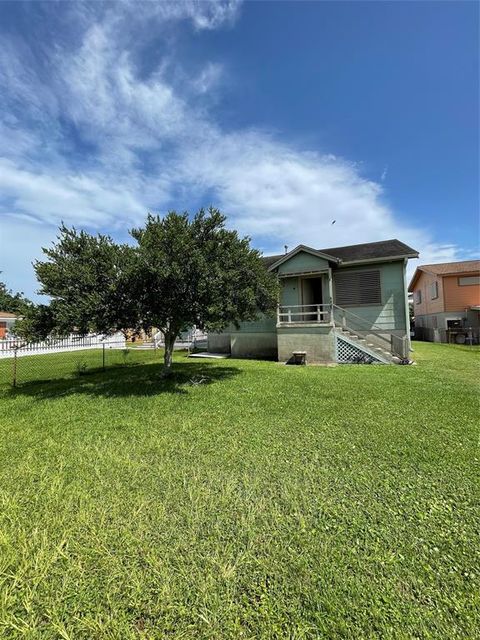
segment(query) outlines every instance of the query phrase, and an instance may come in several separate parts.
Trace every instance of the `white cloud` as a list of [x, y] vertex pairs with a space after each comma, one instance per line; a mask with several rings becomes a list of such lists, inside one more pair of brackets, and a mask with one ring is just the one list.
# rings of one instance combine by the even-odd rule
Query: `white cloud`
[[[457, 247], [437, 245], [426, 231], [404, 222], [389, 206], [381, 184], [364, 178], [356, 165], [339, 158], [305, 151], [258, 130], [223, 131], [209, 114], [209, 93], [219, 89], [223, 68], [218, 62], [207, 62], [203, 69], [190, 73], [188, 69], [169, 76], [175, 51], [173, 44], [168, 54], [149, 61], [153, 71], [142, 75], [135, 56], [143, 35], [160, 32], [168, 39], [173, 38], [172, 22], [188, 21], [199, 31], [232, 24], [238, 12], [237, 3], [194, 2], [93, 5], [79, 13], [80, 45], [57, 46], [49, 60], [50, 80], [48, 87], [30, 64], [31, 56], [26, 46], [4, 48], [0, 57], [0, 81], [5, 89], [3, 114], [0, 118], [0, 187], [4, 204], [0, 201], [0, 213], [12, 228], [11, 213], [18, 217], [18, 223], [29, 229], [39, 220], [46, 222], [49, 233], [63, 219], [69, 224], [110, 230], [138, 223], [148, 209], [160, 211], [177, 206], [175, 196], [181, 191], [187, 201], [200, 201], [206, 193], [229, 217], [229, 224], [253, 237], [255, 245], [272, 251], [304, 242], [318, 248], [397, 237], [422, 251], [422, 261], [446, 261], [456, 258]], [[65, 123], [72, 128], [85, 148], [82, 154], [74, 150]], [[33, 239], [23, 252], [25, 261], [31, 260]], [[19, 252], [9, 258], [19, 260]]]

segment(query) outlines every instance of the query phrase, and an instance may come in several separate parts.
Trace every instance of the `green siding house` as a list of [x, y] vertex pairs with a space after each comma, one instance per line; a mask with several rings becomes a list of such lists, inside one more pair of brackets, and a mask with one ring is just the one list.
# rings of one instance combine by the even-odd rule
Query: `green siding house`
[[235, 357], [276, 359], [283, 362], [293, 361], [299, 355], [311, 363], [349, 362], [368, 363], [392, 363], [407, 359], [410, 348], [406, 269], [408, 259], [418, 257], [418, 252], [398, 240], [378, 242], [318, 250], [301, 244], [283, 255], [263, 257], [266, 268], [278, 277], [280, 284], [280, 299], [275, 317], [259, 317], [256, 321], [242, 323], [238, 328], [231, 326], [223, 332], [209, 335], [208, 348], [211, 353], [228, 353]]

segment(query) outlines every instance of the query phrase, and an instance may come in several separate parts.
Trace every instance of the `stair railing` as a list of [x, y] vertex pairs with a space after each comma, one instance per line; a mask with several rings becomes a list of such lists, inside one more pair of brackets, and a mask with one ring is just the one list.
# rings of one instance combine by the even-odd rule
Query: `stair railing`
[[372, 323], [358, 315], [334, 304], [332, 306], [332, 314], [335, 326], [342, 328], [360, 336], [370, 342], [375, 346], [379, 347], [393, 354], [391, 339], [387, 338], [382, 334], [386, 332], [384, 328]]

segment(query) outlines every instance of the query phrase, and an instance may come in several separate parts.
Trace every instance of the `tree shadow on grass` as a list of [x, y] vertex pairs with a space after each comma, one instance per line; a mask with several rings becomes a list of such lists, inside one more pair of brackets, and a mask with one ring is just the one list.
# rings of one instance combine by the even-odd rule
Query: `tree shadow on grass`
[[75, 378], [59, 379], [28, 382], [8, 391], [9, 396], [27, 395], [38, 400], [51, 399], [71, 395], [82, 394], [107, 398], [111, 397], [154, 396], [164, 393], [186, 395], [195, 387], [203, 385], [209, 385], [230, 378], [240, 373], [240, 368], [229, 366], [221, 366], [190, 361], [183, 363], [174, 363], [171, 375], [167, 378], [162, 377], [163, 365], [159, 363], [140, 365], [117, 366], [109, 368], [105, 371], [88, 372]]

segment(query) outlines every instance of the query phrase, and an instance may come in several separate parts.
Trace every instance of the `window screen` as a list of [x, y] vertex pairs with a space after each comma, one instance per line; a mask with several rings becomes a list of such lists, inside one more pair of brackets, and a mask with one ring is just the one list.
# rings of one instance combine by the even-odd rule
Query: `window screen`
[[421, 304], [422, 300], [422, 294], [421, 290], [417, 290], [415, 293], [415, 300], [416, 304]]
[[371, 271], [345, 272], [337, 272], [335, 275], [335, 282], [336, 304], [343, 306], [366, 304], [381, 304], [381, 295], [380, 270], [373, 270]]
[[436, 281], [431, 284], [431, 299], [434, 299], [438, 298], [438, 282]]

